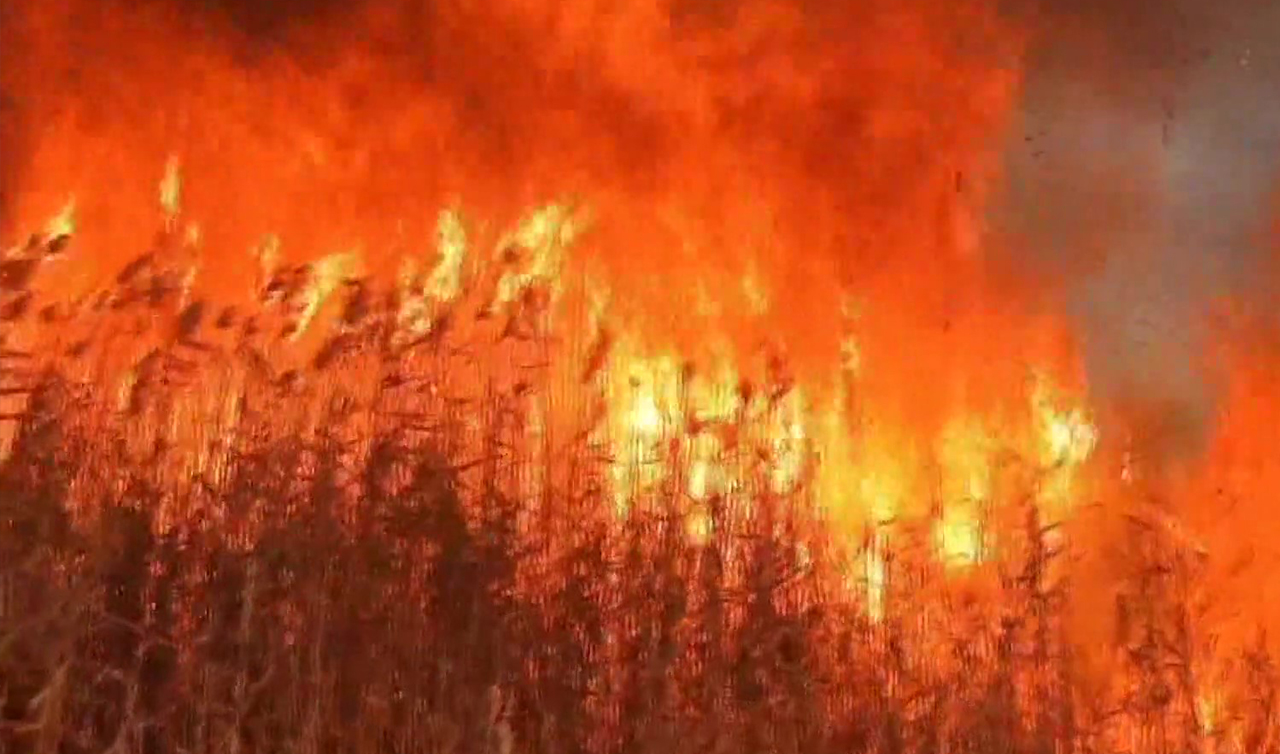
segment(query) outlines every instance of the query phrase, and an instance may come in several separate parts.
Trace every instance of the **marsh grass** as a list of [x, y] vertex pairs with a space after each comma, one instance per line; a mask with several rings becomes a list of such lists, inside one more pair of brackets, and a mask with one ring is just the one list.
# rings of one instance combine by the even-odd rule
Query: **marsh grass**
[[[897, 522], [891, 544], [872, 541], [887, 574], [877, 611], [849, 578], [867, 554], [832, 539], [803, 483], [781, 494], [770, 486], [761, 416], [738, 415], [722, 461], [742, 478], [738, 486], [691, 501], [679, 442], [661, 446], [644, 484], [632, 484], [621, 516], [612, 471], [619, 443], [603, 420], [607, 333], [587, 343], [582, 368], [552, 370], [546, 278], [510, 279], [535, 255], [508, 248], [451, 297], [432, 297], [424, 279], [384, 288], [360, 279], [327, 281], [331, 318], [304, 359], [287, 348], [315, 309], [317, 265], [266, 270], [253, 304], [232, 308], [189, 297], [171, 251], [176, 231], [168, 225], [153, 250], [131, 262], [101, 294], [72, 305], [34, 301], [30, 286], [41, 259], [69, 239], [38, 237], [0, 266], [4, 342], [0, 370], [10, 436], [0, 473], [0, 737], [5, 751], [126, 753], [345, 752], [663, 752], [1138, 754], [1279, 752], [1276, 669], [1264, 645], [1222, 662], [1201, 625], [1200, 557], [1135, 521], [1124, 589], [1115, 607], [1114, 669], [1105, 694], [1086, 690], [1066, 625], [1072, 571], [1032, 503], [1010, 499], [1012, 548], [971, 576], [957, 579], [934, 556], [927, 522]], [[572, 396], [572, 421], [546, 422], [546, 411], [563, 395]], [[754, 391], [766, 397], [788, 389], [764, 369]], [[705, 516], [705, 537], [687, 536], [693, 513]]]

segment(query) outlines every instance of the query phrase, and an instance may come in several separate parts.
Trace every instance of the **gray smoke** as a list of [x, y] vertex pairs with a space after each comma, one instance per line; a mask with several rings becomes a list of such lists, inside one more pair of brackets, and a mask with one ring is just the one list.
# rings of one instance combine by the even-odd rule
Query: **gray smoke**
[[1164, 460], [1195, 451], [1214, 415], [1215, 365], [1207, 359], [1205, 321], [1216, 299], [1271, 295], [1256, 283], [1273, 193], [1280, 174], [1280, 32], [1280, 3], [1242, 0], [1213, 4], [1182, 0], [1170, 3], [1085, 2], [1074, 10], [1033, 7], [1041, 23], [1050, 24], [1029, 75], [1022, 122], [1011, 149], [1008, 191], [997, 217], [1017, 241], [1018, 251], [1066, 282], [1070, 310], [1082, 322], [1091, 381], [1103, 401], [1125, 404], [1146, 417], [1159, 417], [1159, 426], [1132, 428], [1146, 435], [1147, 450]]

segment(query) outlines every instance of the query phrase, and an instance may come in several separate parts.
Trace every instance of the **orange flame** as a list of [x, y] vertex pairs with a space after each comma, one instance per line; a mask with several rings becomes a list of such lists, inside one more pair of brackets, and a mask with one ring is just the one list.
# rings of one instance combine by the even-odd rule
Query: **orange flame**
[[[202, 25], [162, 8], [67, 0], [22, 8], [27, 79], [14, 79], [37, 127], [2, 232], [43, 226], [46, 236], [76, 234], [75, 264], [40, 269], [39, 289], [74, 298], [94, 291], [125, 261], [151, 246], [158, 219], [183, 251], [183, 306], [201, 296], [234, 299], [288, 265], [313, 260], [293, 338], [316, 331], [348, 277], [400, 275], [398, 320], [417, 337], [443, 326], [448, 307], [485, 283], [497, 308], [527, 305], [548, 319], [590, 309], [589, 325], [557, 344], [565, 361], [599, 345], [602, 365], [585, 382], [601, 387], [618, 514], [626, 514], [645, 488], [661, 483], [655, 458], [677, 457], [691, 539], [715, 536], [707, 503], [758, 476], [773, 495], [811, 484], [819, 513], [849, 543], [873, 539], [860, 564], [872, 615], [883, 615], [893, 520], [932, 515], [936, 555], [959, 569], [979, 566], [1003, 546], [987, 519], [1013, 477], [1037, 479], [1036, 501], [1049, 521], [1063, 520], [1095, 492], [1112, 492], [1110, 434], [1098, 425], [1070, 321], [1042, 303], [1037, 286], [998, 270], [983, 219], [1001, 169], [997, 146], [1017, 100], [1025, 35], [985, 1], [883, 0], [809, 8], [786, 0], [747, 0], [727, 19], [708, 6], [674, 2], [434, 3], [429, 13], [402, 3], [361, 5], [330, 25], [300, 25], [271, 53], [222, 22]], [[1267, 371], [1243, 356], [1196, 493], [1249, 489], [1261, 500], [1280, 483], [1268, 462], [1276, 404]], [[748, 444], [765, 459], [753, 466], [737, 451]], [[546, 432], [569, 420], [545, 411]], [[494, 224], [468, 224], [458, 206]]]

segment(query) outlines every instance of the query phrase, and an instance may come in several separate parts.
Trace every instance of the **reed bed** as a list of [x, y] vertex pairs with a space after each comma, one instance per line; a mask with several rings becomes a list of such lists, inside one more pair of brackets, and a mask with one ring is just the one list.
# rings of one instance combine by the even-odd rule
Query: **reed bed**
[[[620, 436], [607, 420], [608, 332], [576, 322], [581, 358], [566, 370], [551, 362], [565, 350], [548, 317], [555, 279], [546, 261], [564, 237], [544, 214], [541, 236], [524, 234], [467, 275], [446, 250], [457, 224], [442, 221], [442, 260], [434, 272], [383, 285], [352, 273], [342, 259], [290, 268], [265, 255], [253, 302], [231, 307], [198, 298], [189, 285], [180, 224], [169, 216], [152, 249], [122, 269], [106, 290], [78, 302], [46, 301], [31, 289], [38, 268], [71, 244], [70, 232], [38, 234], [0, 262], [0, 383], [8, 445], [0, 473], [0, 740], [6, 752], [200, 753], [273, 752], [713, 753], [1262, 754], [1280, 752], [1276, 669], [1264, 646], [1223, 660], [1200, 623], [1202, 557], [1135, 520], [1124, 590], [1115, 603], [1114, 670], [1104, 688], [1086, 682], [1064, 618], [1073, 578], [1064, 550], [1033, 504], [1011, 499], [1013, 546], [971, 578], [957, 579], [936, 559], [926, 522], [894, 522], [892, 539], [872, 535], [856, 547], [834, 539], [804, 481], [780, 491], [769, 479], [768, 410], [789, 386], [768, 369], [739, 387], [742, 408], [712, 429], [733, 437], [718, 452], [739, 483], [691, 497], [681, 439]], [[302, 336], [316, 341], [304, 356], [290, 344]], [[644, 465], [644, 474], [617, 475], [622, 463]]]

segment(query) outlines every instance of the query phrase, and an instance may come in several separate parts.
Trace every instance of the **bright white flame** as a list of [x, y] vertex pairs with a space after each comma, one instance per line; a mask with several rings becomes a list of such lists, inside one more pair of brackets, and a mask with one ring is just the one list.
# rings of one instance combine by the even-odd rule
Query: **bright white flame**
[[1091, 456], [1098, 441], [1098, 431], [1080, 407], [1061, 408], [1062, 401], [1051, 395], [1048, 381], [1040, 377], [1032, 397], [1032, 409], [1039, 442], [1039, 461], [1043, 467], [1054, 472], [1044, 481], [1039, 496], [1041, 503], [1060, 508], [1069, 508], [1078, 497], [1076, 472]]
[[1066, 410], [1059, 409], [1050, 395], [1047, 381], [1039, 378], [1032, 397], [1033, 409], [1039, 421], [1043, 445], [1044, 461], [1051, 465], [1062, 465], [1073, 466], [1081, 464], [1092, 454], [1098, 439], [1097, 429], [1092, 425], [1081, 409], [1077, 408]]
[[981, 562], [984, 556], [984, 543], [980, 524], [965, 511], [954, 511], [948, 510], [936, 524], [934, 529], [935, 545], [947, 565], [964, 566], [971, 565]]
[[1096, 430], [1082, 416], [1078, 409], [1065, 414], [1053, 416], [1048, 426], [1046, 434], [1052, 457], [1066, 463], [1077, 464], [1087, 459], [1096, 444], [1097, 436]]
[[631, 429], [637, 434], [647, 438], [655, 438], [662, 430], [662, 416], [651, 392], [644, 390], [636, 397], [628, 418]]

